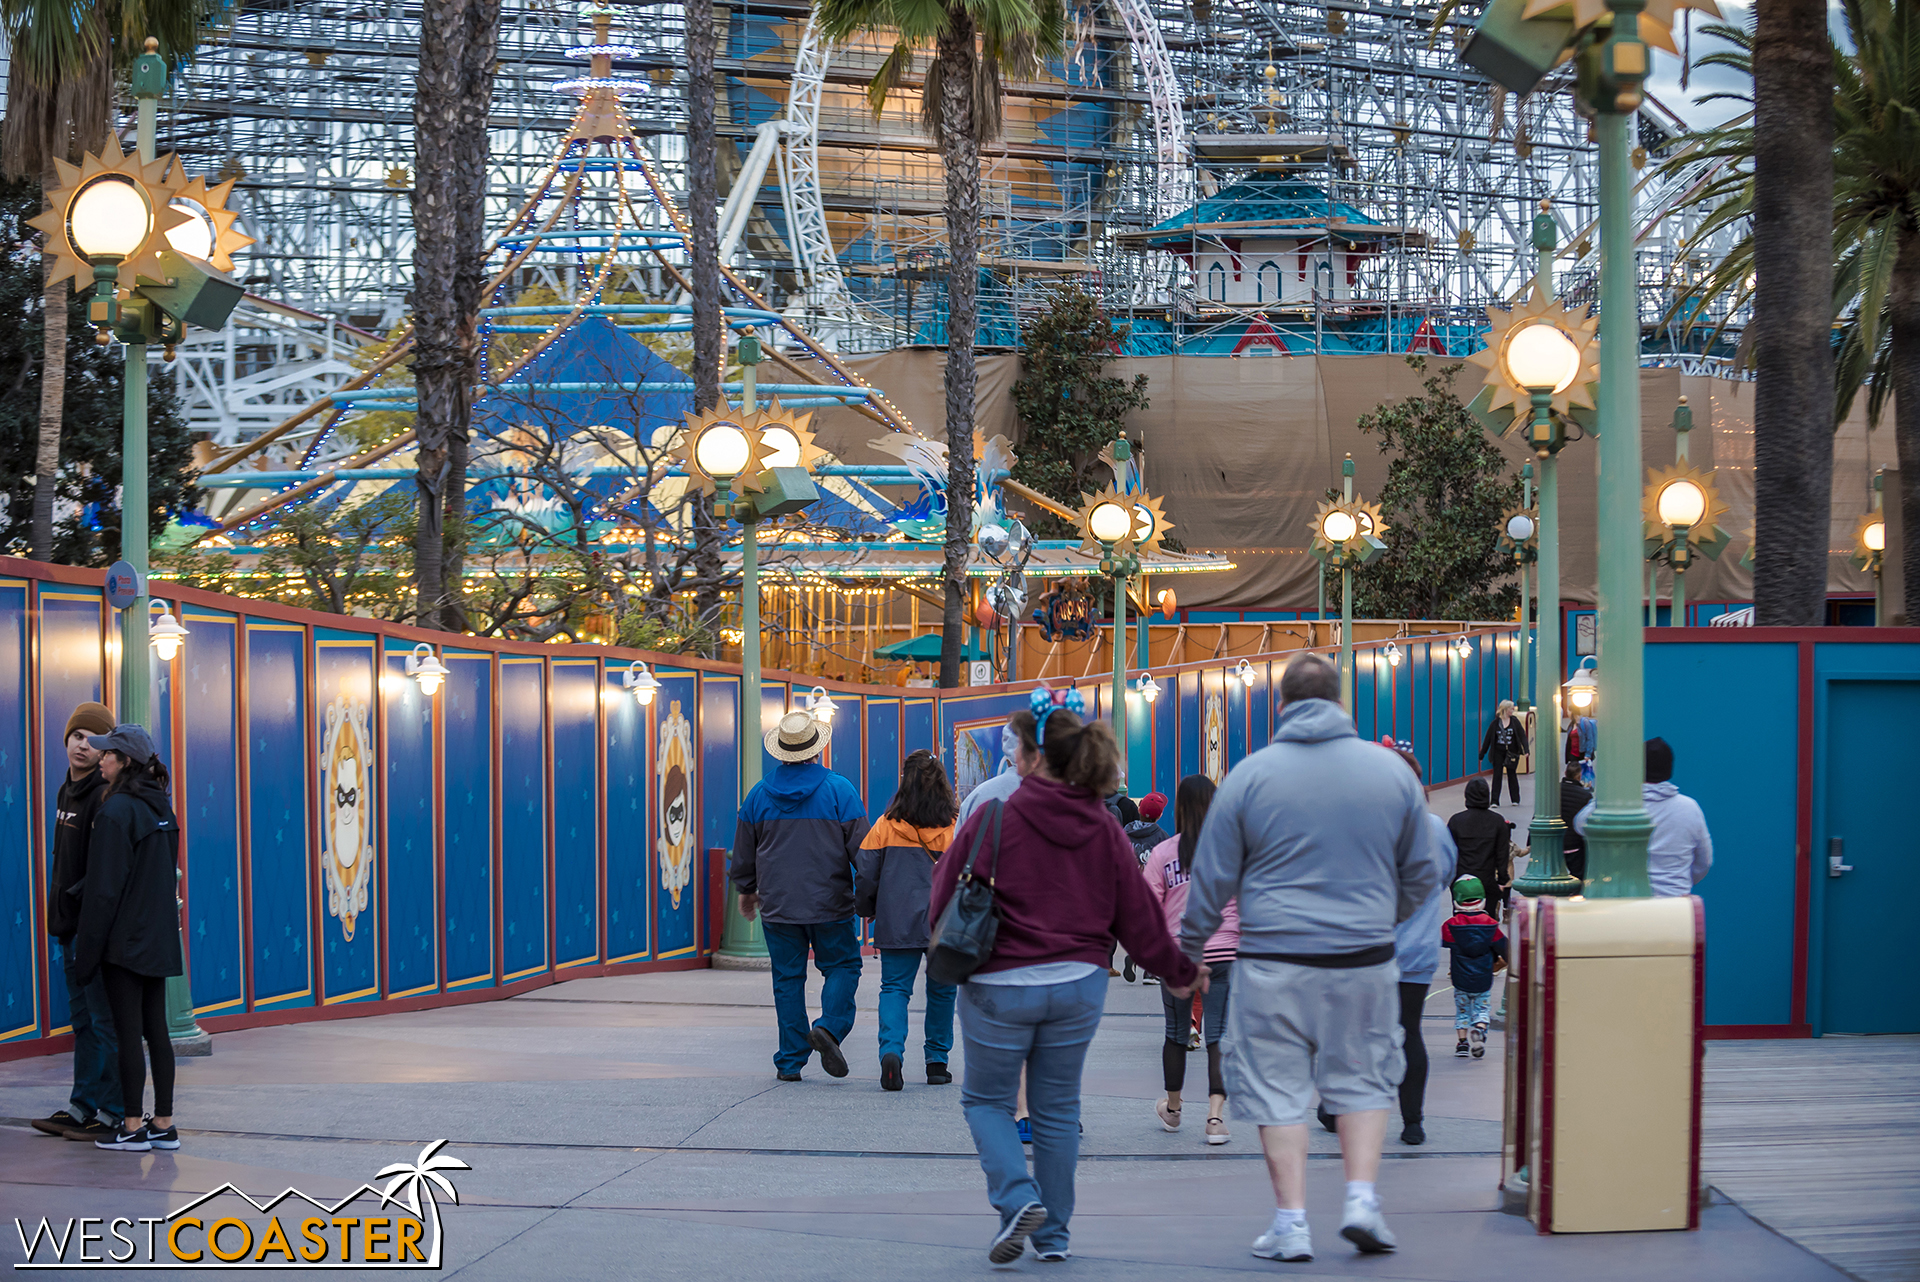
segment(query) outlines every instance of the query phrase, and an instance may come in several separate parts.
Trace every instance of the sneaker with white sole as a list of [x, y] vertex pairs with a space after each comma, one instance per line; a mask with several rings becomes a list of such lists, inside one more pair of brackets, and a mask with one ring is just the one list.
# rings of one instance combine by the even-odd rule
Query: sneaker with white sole
[[1155, 1103], [1155, 1111], [1164, 1131], [1171, 1133], [1179, 1131], [1181, 1124], [1181, 1110], [1171, 1106], [1164, 1098]]
[[1362, 1253], [1386, 1253], [1396, 1249], [1397, 1241], [1387, 1228], [1378, 1203], [1369, 1203], [1356, 1198], [1348, 1198], [1345, 1203], [1340, 1233]]
[[156, 1150], [178, 1150], [181, 1146], [177, 1127], [158, 1128], [150, 1120], [144, 1128], [152, 1148]]
[[1036, 1250], [1036, 1258], [1042, 1262], [1063, 1262], [1071, 1257], [1071, 1252], [1067, 1247], [1047, 1250]]
[[1001, 1229], [990, 1245], [989, 1262], [995, 1265], [1003, 1265], [1018, 1259], [1023, 1254], [1028, 1237], [1046, 1222], [1048, 1211], [1042, 1203], [1030, 1202], [1019, 1208]]
[[1304, 1220], [1283, 1228], [1271, 1227], [1252, 1243], [1252, 1254], [1257, 1257], [1286, 1262], [1305, 1262], [1314, 1259], [1309, 1228]]
[[1211, 1146], [1223, 1145], [1229, 1142], [1230, 1134], [1222, 1117], [1209, 1117], [1206, 1122], [1205, 1133], [1205, 1142]]
[[143, 1125], [132, 1132], [119, 1128], [110, 1136], [95, 1140], [95, 1147], [104, 1150], [130, 1152], [150, 1152], [152, 1148], [147, 1128]]

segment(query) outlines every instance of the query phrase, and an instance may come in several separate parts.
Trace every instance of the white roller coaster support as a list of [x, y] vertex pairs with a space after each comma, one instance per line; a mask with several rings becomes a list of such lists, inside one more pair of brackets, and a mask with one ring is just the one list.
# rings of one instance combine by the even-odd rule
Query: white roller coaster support
[[781, 121], [769, 121], [758, 126], [755, 142], [739, 174], [733, 184], [720, 216], [718, 258], [722, 262], [728, 261], [743, 237], [753, 211], [753, 206], [787, 125]]
[[1149, 96], [1149, 111], [1157, 161], [1154, 218], [1158, 222], [1190, 204], [1188, 141], [1181, 94], [1157, 17], [1147, 0], [1113, 0], [1128, 33], [1139, 70]]

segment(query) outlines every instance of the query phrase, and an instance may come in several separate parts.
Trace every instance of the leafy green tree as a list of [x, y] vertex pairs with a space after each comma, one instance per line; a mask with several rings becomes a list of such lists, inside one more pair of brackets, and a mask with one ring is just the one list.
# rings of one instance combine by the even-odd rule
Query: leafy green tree
[[[1012, 478], [1066, 505], [1079, 508], [1083, 494], [1104, 489], [1111, 479], [1100, 459], [1101, 451], [1114, 441], [1127, 412], [1148, 408], [1147, 375], [1136, 375], [1132, 381], [1103, 373], [1131, 331], [1129, 325], [1116, 326], [1094, 297], [1076, 285], [1054, 289], [1046, 308], [1022, 327], [1023, 371], [1011, 390], [1023, 433]], [[1069, 522], [1042, 511], [1029, 522], [1038, 537], [1061, 538], [1073, 533]]]
[[[0, 172], [9, 178], [37, 178], [48, 192], [59, 186], [56, 160], [75, 162], [104, 141], [111, 127], [115, 77], [125, 72], [151, 35], [171, 69], [191, 54], [210, 10], [207, 0], [0, 0], [0, 36], [5, 38], [8, 62], [4, 124], [0, 129]], [[68, 284], [47, 282], [42, 278], [41, 366], [52, 375], [39, 381], [39, 420], [28, 547], [35, 560], [61, 555], [55, 550], [54, 515], [60, 460], [68, 327]], [[81, 334], [90, 329], [81, 316]]]
[[945, 386], [949, 473], [942, 652], [939, 685], [959, 685], [974, 487], [973, 436], [975, 426], [981, 167], [981, 144], [1000, 136], [1003, 73], [1031, 74], [1042, 59], [1060, 54], [1065, 46], [1066, 12], [1063, 0], [819, 0], [815, 11], [824, 37], [839, 42], [865, 32], [895, 37], [894, 47], [868, 82], [869, 103], [878, 117], [890, 92], [908, 82], [917, 53], [932, 46], [935, 56], [926, 74], [920, 103], [923, 124], [939, 149], [943, 163], [949, 267], [947, 285], [948, 312]]
[[[0, 469], [0, 551], [21, 555], [33, 548], [42, 429], [41, 398], [46, 379], [42, 271], [37, 232], [24, 224], [43, 206], [39, 184], [30, 179], [0, 184], [0, 314], [11, 319], [0, 331]], [[103, 566], [118, 558], [123, 398], [121, 349], [89, 343], [61, 346], [58, 452], [54, 475], [58, 505], [48, 503], [48, 552], [56, 562]], [[170, 373], [156, 361], [151, 378], [149, 401], [149, 529], [159, 530], [197, 504], [190, 431]], [[57, 292], [56, 316], [87, 333], [86, 296], [69, 294], [64, 287]]]
[[[1508, 474], [1506, 459], [1467, 410], [1455, 389], [1456, 363], [1425, 377], [1423, 394], [1377, 407], [1357, 420], [1358, 429], [1378, 438], [1381, 452], [1392, 456], [1378, 500], [1387, 527], [1385, 556], [1354, 573], [1356, 615], [1377, 618], [1498, 620], [1509, 616], [1519, 603], [1517, 584], [1500, 582], [1512, 573], [1512, 565], [1496, 550], [1501, 515], [1521, 499], [1520, 480]], [[1329, 600], [1338, 605], [1339, 575], [1328, 575]], [[1409, 366], [1426, 375], [1425, 357], [1408, 357]]]

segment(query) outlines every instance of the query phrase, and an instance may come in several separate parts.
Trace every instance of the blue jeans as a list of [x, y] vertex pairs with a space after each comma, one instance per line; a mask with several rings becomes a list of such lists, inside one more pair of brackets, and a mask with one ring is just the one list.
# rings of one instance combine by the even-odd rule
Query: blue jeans
[[1456, 1011], [1456, 1029], [1463, 1034], [1473, 1025], [1483, 1026], [1487, 1026], [1491, 992], [1467, 993], [1456, 989], [1454, 994]]
[[[776, 1017], [779, 1028], [779, 1049], [773, 1058], [778, 1072], [799, 1072], [813, 1053], [807, 1037], [812, 1026], [822, 1027], [839, 1042], [844, 1042], [855, 1021], [855, 997], [862, 968], [856, 919], [850, 918], [843, 921], [802, 925], [762, 923], [770, 960]], [[805, 993], [805, 976], [809, 949], [824, 980], [821, 1019], [809, 1025]]]
[[[1109, 977], [1103, 970], [1071, 983], [1027, 987], [968, 983], [958, 1007], [967, 1051], [962, 1104], [988, 1184], [989, 1199], [1005, 1224], [1019, 1208], [1033, 1201], [1046, 1205], [1050, 1215], [1032, 1239], [1037, 1251], [1064, 1250], [1068, 1245], [1068, 1226], [1074, 1207], [1074, 1181], [1079, 1143], [1080, 1087], [1085, 1057], [1101, 1018]], [[1027, 1100], [1033, 1137], [1033, 1171], [1030, 1175], [1014, 1117], [1022, 1065], [1027, 1069]]]
[[[882, 1056], [890, 1053], [903, 1056], [910, 1023], [909, 1004], [924, 952], [920, 949], [881, 949], [882, 978], [879, 999], [879, 1049]], [[948, 1061], [952, 1042], [956, 986], [936, 983], [929, 978], [924, 1023], [924, 1058], [928, 1064], [944, 1064]]]
[[68, 1112], [84, 1123], [98, 1115], [116, 1125], [125, 1117], [117, 1060], [118, 1044], [102, 976], [98, 974], [84, 987], [76, 981], [74, 956], [70, 943], [61, 943], [60, 951], [74, 1038], [73, 1086]]

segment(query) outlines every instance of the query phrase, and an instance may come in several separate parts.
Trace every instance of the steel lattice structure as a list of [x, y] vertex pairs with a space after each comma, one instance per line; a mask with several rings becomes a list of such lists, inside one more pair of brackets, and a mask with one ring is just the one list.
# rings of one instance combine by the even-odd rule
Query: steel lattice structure
[[[1054, 282], [1075, 279], [1172, 346], [1236, 318], [1201, 315], [1191, 257], [1143, 246], [1140, 233], [1253, 173], [1279, 172], [1399, 233], [1364, 263], [1344, 303], [1315, 289], [1309, 334], [1349, 321], [1361, 298], [1390, 311], [1382, 342], [1391, 350], [1413, 316], [1467, 327], [1524, 288], [1534, 269], [1529, 222], [1544, 198], [1561, 230], [1561, 285], [1576, 300], [1592, 289], [1596, 203], [1592, 149], [1563, 74], [1518, 102], [1460, 63], [1457, 52], [1477, 13], [1468, 3], [1437, 24], [1431, 7], [1364, 0], [1092, 0], [1075, 10], [1070, 52], [1029, 79], [1009, 79], [1004, 137], [983, 151], [982, 345], [1015, 343], [1018, 321]], [[264, 302], [241, 310], [232, 329], [183, 348], [195, 417], [225, 441], [241, 439], [347, 377], [354, 347], [401, 324], [411, 283], [412, 104], [419, 17], [417, 5], [340, 0], [258, 0], [234, 10], [179, 77], [161, 115], [161, 142], [200, 172], [239, 177], [233, 202], [257, 243], [238, 273]], [[743, 281], [832, 349], [858, 351], [944, 341], [945, 242], [939, 160], [917, 125], [919, 80], [910, 77], [876, 120], [862, 92], [886, 45], [877, 39], [830, 49], [814, 35], [803, 0], [719, 0], [721, 192], [744, 172], [752, 197], [733, 201], [731, 265]], [[497, 225], [534, 190], [572, 116], [552, 85], [576, 69], [577, 10], [550, 0], [505, 0], [493, 113], [489, 222]], [[629, 103], [639, 148], [677, 200], [685, 192], [684, 6], [648, 1], [616, 4], [617, 70], [647, 88]], [[1713, 254], [1687, 238], [1700, 213], [1688, 201], [1704, 175], [1652, 176], [1683, 130], [1654, 103], [1640, 117], [1647, 156], [1639, 202], [1643, 321], [1652, 324]], [[656, 269], [651, 292], [670, 296], [673, 283]]]

